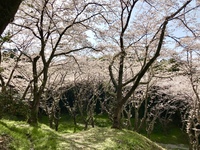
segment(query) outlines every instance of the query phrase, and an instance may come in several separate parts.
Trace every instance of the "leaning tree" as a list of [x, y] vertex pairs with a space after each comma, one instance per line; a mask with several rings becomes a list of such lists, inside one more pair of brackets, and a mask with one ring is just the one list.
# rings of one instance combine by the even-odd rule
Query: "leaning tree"
[[[99, 40], [101, 45], [105, 44], [104, 45], [107, 49], [108, 53], [114, 53], [113, 58], [110, 62], [109, 69], [110, 78], [112, 82], [115, 89], [116, 99], [114, 106], [113, 113], [113, 128], [121, 128], [121, 115], [124, 104], [125, 104], [136, 90], [142, 81], [145, 74], [150, 68], [150, 67], [157, 59], [162, 51], [163, 46], [167, 45], [168, 38], [166, 36], [170, 37], [177, 24], [187, 30], [193, 30], [194, 26], [187, 25], [187, 21], [186, 17], [191, 18], [186, 15], [194, 10], [199, 6], [194, 6], [193, 1], [191, 0], [186, 1], [177, 3], [177, 1], [151, 1], [147, 0], [143, 1], [135, 0], [119, 0], [117, 1], [110, 1], [110, 7], [106, 8], [111, 12], [104, 18], [107, 18], [107, 24], [102, 22], [102, 26], [98, 28], [99, 32], [95, 31], [95, 35]], [[133, 70], [130, 65], [127, 65], [126, 60], [130, 58], [131, 54], [133, 59], [132, 64], [140, 64], [138, 68]], [[125, 91], [126, 87], [130, 89]], [[128, 71], [128, 77], [126, 74]], [[129, 71], [126, 69], [129, 68]]]

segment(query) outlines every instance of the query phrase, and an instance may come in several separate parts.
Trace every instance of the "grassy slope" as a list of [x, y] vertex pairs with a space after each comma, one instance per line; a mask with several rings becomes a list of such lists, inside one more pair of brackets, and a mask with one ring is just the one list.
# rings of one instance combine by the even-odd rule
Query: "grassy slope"
[[24, 122], [15, 121], [1, 120], [0, 123], [0, 137], [6, 136], [10, 136], [12, 140], [11, 144], [9, 145], [9, 149], [25, 150], [29, 149], [34, 148], [34, 150], [66, 150], [68, 149], [73, 150], [77, 150], [97, 149], [101, 150], [105, 149], [114, 150], [118, 149], [129, 150], [133, 149], [134, 150], [161, 150], [162, 148], [157, 145], [141, 135], [131, 131], [125, 130], [116, 130], [109, 128], [101, 127], [93, 128], [87, 131], [83, 131], [76, 133], [62, 133], [56, 132], [44, 124], [40, 124], [39, 127], [31, 127]]
[[[154, 130], [150, 136], [151, 137], [148, 137], [150, 139], [155, 142], [166, 144], [183, 144], [189, 146], [189, 141], [187, 133], [186, 133], [177, 126], [174, 124], [169, 124], [167, 130], [168, 131], [164, 131], [160, 124], [157, 123], [155, 126]], [[141, 134], [147, 137], [147, 135], [146, 131], [142, 129]]]

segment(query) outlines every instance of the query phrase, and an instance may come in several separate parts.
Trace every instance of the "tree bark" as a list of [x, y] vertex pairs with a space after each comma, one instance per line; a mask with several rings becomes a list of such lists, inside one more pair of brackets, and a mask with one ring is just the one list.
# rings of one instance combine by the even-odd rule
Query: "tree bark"
[[14, 17], [18, 9], [20, 4], [21, 4], [22, 0], [1, 0], [0, 3], [0, 35], [1, 35], [9, 23], [13, 21], [14, 19]]
[[123, 98], [122, 94], [123, 82], [122, 84], [123, 80], [124, 64], [125, 53], [123, 47], [123, 39], [121, 39], [121, 46], [122, 44], [121, 49], [122, 51], [120, 55], [121, 55], [120, 58], [119, 66], [118, 81], [117, 85], [116, 102], [117, 106], [114, 111], [113, 123], [112, 128], [115, 128], [120, 129], [121, 127], [121, 115], [123, 107], [123, 105], [118, 105], [122, 99]]
[[134, 130], [137, 131], [138, 130], [139, 118], [139, 114], [138, 110], [139, 112], [138, 108], [135, 107], [135, 121]]
[[30, 115], [28, 119], [28, 123], [31, 125], [36, 126], [38, 125], [38, 115], [39, 103], [34, 103], [36, 104], [31, 104]]
[[121, 123], [121, 117], [123, 105], [118, 105], [114, 111], [114, 115], [113, 120], [112, 128], [119, 129], [121, 129], [122, 128]]

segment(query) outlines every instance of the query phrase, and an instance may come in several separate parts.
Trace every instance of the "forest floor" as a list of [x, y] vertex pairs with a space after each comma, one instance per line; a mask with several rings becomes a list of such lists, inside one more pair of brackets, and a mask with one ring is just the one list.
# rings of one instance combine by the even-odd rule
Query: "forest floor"
[[0, 140], [1, 150], [28, 150], [26, 149], [33, 150], [68, 150], [66, 149], [75, 150], [102, 150], [106, 149], [113, 150], [119, 149], [128, 150], [134, 149], [132, 150], [162, 150], [163, 148], [159, 146], [145, 137], [135, 132], [127, 130], [117, 130], [106, 127], [99, 127], [91, 128], [86, 131], [81, 131], [76, 133], [58, 132], [55, 131], [44, 124], [40, 124], [36, 127], [29, 126], [25, 121], [20, 121], [0, 120]]
[[111, 121], [105, 116], [95, 116], [95, 128], [91, 128], [89, 125], [89, 130], [84, 131], [84, 125], [81, 121], [81, 118], [77, 118], [77, 126], [74, 126], [73, 119], [67, 115], [62, 115], [59, 123], [59, 127], [57, 132], [54, 130], [48, 127], [48, 117], [44, 116], [39, 118], [40, 123], [38, 127], [33, 127], [29, 126], [26, 122], [22, 121], [10, 121], [13, 120], [19, 120], [17, 119], [11, 119], [0, 120], [0, 150], [18, 149], [23, 150], [41, 150], [46, 149], [51, 150], [65, 150], [70, 149], [75, 150], [84, 149], [114, 149], [133, 149], [139, 150], [154, 149], [163, 149], [158, 146], [159, 145], [163, 147], [168, 150], [185, 150], [189, 149], [189, 146], [187, 134], [178, 127], [173, 124], [168, 125], [168, 129], [163, 132], [162, 125], [156, 124], [155, 128], [152, 134], [148, 137], [150, 140], [146, 138], [147, 136], [144, 128], [139, 134], [135, 132], [128, 130], [117, 130], [111, 129]]
[[[182, 130], [181, 131], [181, 127], [177, 126], [177, 124], [169, 124], [165, 130], [164, 131], [162, 125], [157, 123], [155, 126], [154, 130], [150, 136], [149, 138], [147, 135], [145, 129], [142, 129], [139, 133], [146, 137], [147, 137], [154, 142], [157, 143], [168, 150], [184, 150], [189, 149], [188, 137], [186, 133]], [[67, 115], [63, 115], [61, 118], [59, 128], [59, 132], [62, 133], [70, 133], [79, 132], [83, 130], [84, 129], [84, 125], [82, 124], [78, 124], [75, 128], [73, 122], [73, 121], [71, 117]], [[111, 122], [106, 115], [98, 115], [96, 116], [95, 117], [95, 126], [100, 127], [106, 128], [110, 128], [112, 123]], [[41, 119], [40, 117], [40, 121], [44, 123], [44, 124], [48, 124], [48, 121], [46, 117], [42, 117]], [[79, 118], [77, 116], [77, 121], [80, 122]], [[132, 124], [134, 124], [134, 120], [132, 120]]]

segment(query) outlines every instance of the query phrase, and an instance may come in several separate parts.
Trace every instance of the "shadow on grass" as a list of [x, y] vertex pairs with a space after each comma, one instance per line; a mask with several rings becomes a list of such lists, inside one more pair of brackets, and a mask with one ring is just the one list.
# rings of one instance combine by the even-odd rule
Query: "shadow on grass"
[[142, 136], [134, 132], [129, 131], [125, 130], [117, 130], [109, 128], [100, 128], [96, 127], [98, 128], [93, 128], [87, 131], [80, 132], [75, 134], [62, 134], [62, 137], [68, 141], [70, 145], [70, 149], [100, 149], [98, 150], [107, 149], [112, 150], [119, 149], [128, 150], [132, 149], [145, 150], [143, 149], [149, 150], [147, 149], [152, 150], [152, 149], [156, 150], [160, 150], [161, 148]]
[[134, 132], [126, 130], [118, 130], [112, 129], [108, 127], [100, 127], [92, 128], [86, 131], [82, 131], [77, 133], [69, 133], [57, 132], [53, 130], [46, 125], [40, 123], [38, 127], [33, 127], [24, 122], [8, 121], [5, 120], [0, 122], [0, 133], [6, 130], [7, 133], [13, 137], [14, 141], [12, 149], [19, 149], [50, 150], [90, 150], [94, 149], [101, 150], [114, 150], [118, 149], [129, 150], [134, 149], [141, 150], [145, 149], [146, 150], [161, 150], [158, 146], [149, 140], [142, 136]]
[[13, 149], [29, 149], [40, 150], [42, 149], [47, 150], [45, 149], [51, 150], [55, 150], [57, 149], [58, 141], [57, 139], [59, 139], [57, 134], [47, 126], [45, 125], [41, 125], [34, 127], [29, 125], [24, 122], [5, 121], [0, 121], [0, 127], [1, 125], [0, 133], [4, 132], [12, 136], [12, 142], [10, 143], [10, 147]]

